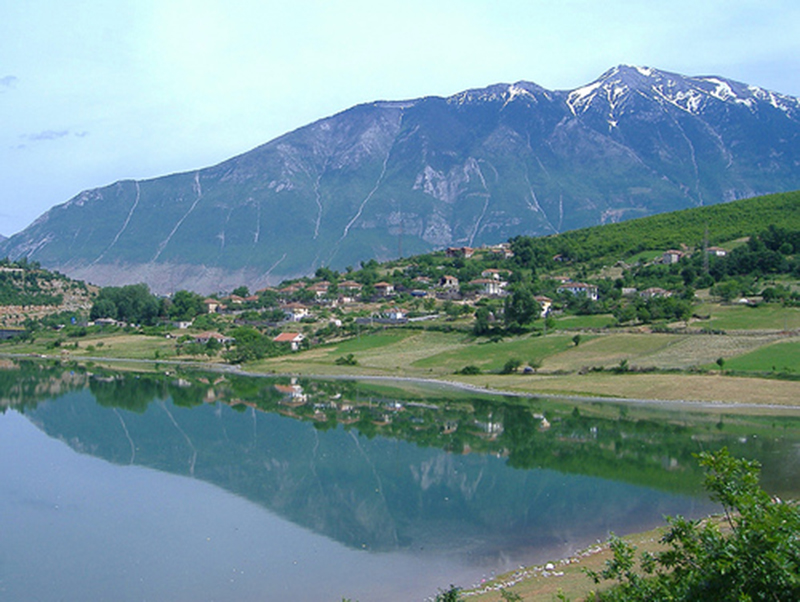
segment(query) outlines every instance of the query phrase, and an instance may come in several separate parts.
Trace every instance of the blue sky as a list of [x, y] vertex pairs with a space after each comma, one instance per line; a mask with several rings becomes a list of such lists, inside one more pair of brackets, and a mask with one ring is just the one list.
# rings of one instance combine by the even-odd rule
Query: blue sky
[[499, 82], [532, 81], [550, 89], [572, 89], [591, 82], [610, 67], [624, 63], [695, 75], [718, 75], [800, 97], [800, 4], [794, 0], [672, 0], [668, 2], [605, 0], [407, 0], [389, 3], [372, 0], [233, 0], [0, 0], [0, 233], [8, 236], [26, 227], [43, 212], [82, 191], [128, 178], [149, 178], [209, 166], [311, 122], [363, 102], [450, 94]]

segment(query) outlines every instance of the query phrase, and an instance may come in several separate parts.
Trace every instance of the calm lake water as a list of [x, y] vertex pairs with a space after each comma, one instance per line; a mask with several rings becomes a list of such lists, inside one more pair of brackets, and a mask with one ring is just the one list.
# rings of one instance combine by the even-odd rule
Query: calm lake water
[[691, 453], [726, 445], [736, 454], [761, 460], [765, 486], [782, 495], [796, 497], [800, 471], [800, 417], [790, 412], [763, 416], [678, 409], [659, 405], [628, 405], [479, 396], [442, 388], [415, 386], [409, 391], [390, 384], [254, 378], [189, 373], [154, 377], [86, 372], [30, 363], [0, 371], [3, 413], [0, 417], [0, 600], [246, 601], [301, 600], [420, 601], [453, 583], [466, 587], [523, 564], [555, 560], [607, 536], [647, 529], [663, 523], [663, 515], [699, 516], [715, 510], [702, 493], [700, 473]]

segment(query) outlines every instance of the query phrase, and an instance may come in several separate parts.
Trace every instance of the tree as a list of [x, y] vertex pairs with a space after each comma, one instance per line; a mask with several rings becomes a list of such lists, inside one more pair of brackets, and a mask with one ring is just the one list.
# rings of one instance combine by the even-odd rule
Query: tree
[[482, 306], [477, 308], [475, 315], [475, 321], [473, 327], [473, 333], [477, 336], [483, 336], [489, 334], [491, 330], [490, 322], [489, 321], [491, 313], [488, 307]]
[[244, 298], [250, 296], [249, 290], [247, 286], [243, 285], [236, 288], [232, 291], [232, 295], [238, 296]]
[[577, 334], [572, 337], [572, 341], [576, 347], [579, 346], [579, 345], [581, 341], [581, 335], [579, 334]]
[[506, 300], [504, 311], [504, 320], [506, 328], [512, 329], [518, 329], [526, 325], [539, 316], [541, 308], [529, 287], [525, 285], [518, 285], [514, 289], [511, 295]]
[[204, 300], [203, 297], [196, 293], [184, 290], [179, 290], [174, 295], [168, 310], [169, 317], [174, 320], [183, 321], [191, 320], [205, 312]]
[[800, 507], [795, 503], [786, 503], [770, 497], [758, 484], [759, 468], [758, 462], [732, 458], [726, 448], [714, 453], [705, 452], [699, 455], [699, 464], [706, 469], [705, 486], [714, 501], [722, 504], [723, 514], [720, 520], [691, 521], [681, 517], [669, 519], [669, 528], [661, 540], [668, 549], [654, 554], [643, 554], [640, 559], [642, 574], [635, 570], [635, 547], [617, 538], [611, 540], [612, 558], [601, 573], [586, 571], [596, 583], [610, 578], [618, 582], [611, 590], [594, 594], [593, 599], [604, 602], [675, 601], [705, 600], [715, 602], [734, 600], [751, 602], [800, 600]]
[[[112, 317], [126, 322], [152, 325], [158, 316], [160, 307], [158, 299], [150, 293], [149, 288], [145, 283], [120, 287], [106, 287], [101, 290], [96, 299], [90, 312], [90, 319], [95, 319], [103, 317]], [[116, 312], [111, 312], [111, 304], [116, 308]]]

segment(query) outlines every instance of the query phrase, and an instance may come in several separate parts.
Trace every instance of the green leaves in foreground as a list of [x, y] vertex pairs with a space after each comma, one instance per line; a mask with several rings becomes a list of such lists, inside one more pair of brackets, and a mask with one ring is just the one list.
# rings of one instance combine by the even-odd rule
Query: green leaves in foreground
[[662, 539], [668, 550], [654, 554], [642, 554], [638, 567], [635, 558], [635, 547], [615, 537], [611, 541], [612, 558], [602, 572], [586, 571], [596, 583], [610, 579], [618, 582], [609, 591], [593, 594], [592, 600], [605, 602], [668, 601], [795, 601], [800, 600], [800, 509], [796, 503], [785, 503], [771, 497], [758, 486], [759, 466], [757, 462], [732, 458], [726, 448], [718, 452], [699, 454], [700, 463], [706, 470], [705, 485], [713, 500], [723, 504], [724, 518], [720, 521], [691, 521], [680, 517], [669, 520], [669, 529]]

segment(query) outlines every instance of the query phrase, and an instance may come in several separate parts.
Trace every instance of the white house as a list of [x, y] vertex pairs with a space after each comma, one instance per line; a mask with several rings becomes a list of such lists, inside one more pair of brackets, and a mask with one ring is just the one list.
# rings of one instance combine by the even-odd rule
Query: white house
[[298, 322], [304, 318], [309, 316], [309, 309], [304, 305], [297, 303], [291, 303], [286, 305], [282, 308], [287, 320], [294, 322]]
[[568, 292], [574, 295], [584, 295], [590, 299], [596, 301], [598, 298], [598, 290], [597, 286], [583, 283], [570, 282], [559, 286], [557, 290], [559, 293]]
[[535, 296], [534, 299], [539, 303], [541, 310], [541, 316], [545, 317], [549, 315], [552, 305], [552, 300], [545, 296]]
[[483, 294], [491, 296], [498, 296], [504, 294], [505, 284], [507, 283], [490, 278], [482, 278], [471, 281], [470, 284], [480, 286]]
[[662, 263], [671, 264], [678, 263], [685, 254], [681, 251], [677, 250], [668, 250], [663, 253], [662, 258]]
[[292, 332], [284, 332], [273, 338], [273, 342], [282, 343], [289, 343], [292, 350], [295, 351], [299, 349], [300, 345], [305, 338], [305, 337], [302, 333]]

